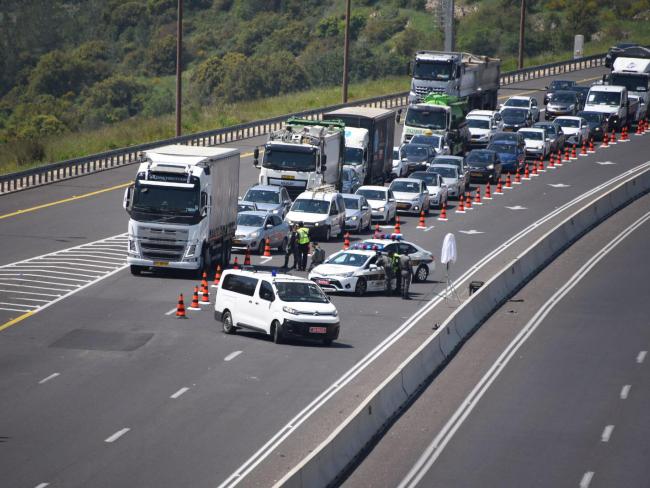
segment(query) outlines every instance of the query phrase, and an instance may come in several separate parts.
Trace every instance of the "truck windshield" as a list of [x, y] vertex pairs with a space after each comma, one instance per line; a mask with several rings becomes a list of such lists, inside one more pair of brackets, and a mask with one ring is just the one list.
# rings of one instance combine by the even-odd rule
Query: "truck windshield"
[[329, 201], [319, 200], [301, 199], [297, 199], [293, 204], [291, 208], [292, 212], [312, 213], [323, 214], [327, 214], [329, 210]]
[[643, 92], [648, 92], [648, 84], [649, 76], [646, 74], [640, 75], [642, 74], [616, 73], [612, 73], [611, 78], [611, 85], [624, 86], [630, 91]]
[[328, 303], [329, 299], [324, 294], [316, 284], [299, 282], [274, 282], [280, 299], [285, 302], [301, 302], [324, 303]]
[[363, 149], [359, 148], [345, 147], [345, 155], [344, 164], [349, 165], [355, 165], [363, 163]]
[[315, 171], [316, 167], [316, 161], [315, 154], [311, 152], [291, 151], [273, 148], [272, 150], [267, 148], [264, 153], [263, 166], [265, 168], [278, 170], [301, 171]]
[[413, 77], [417, 79], [431, 80], [446, 81], [452, 79], [453, 69], [453, 63], [432, 61], [416, 61], [414, 68]]
[[588, 103], [593, 104], [616, 106], [620, 105], [621, 92], [596, 91], [594, 92], [590, 92], [588, 98]]
[[412, 107], [414, 106], [408, 108], [405, 120], [405, 125], [410, 126], [435, 130], [442, 130], [446, 129], [446, 123], [447, 117], [446, 111], [442, 110], [437, 110], [425, 107]]
[[199, 214], [199, 192], [198, 187], [190, 188], [184, 188], [169, 186], [163, 186], [143, 185], [136, 181], [133, 198], [133, 205], [134, 219], [142, 221], [163, 221], [171, 223], [189, 223], [188, 218], [194, 220]]

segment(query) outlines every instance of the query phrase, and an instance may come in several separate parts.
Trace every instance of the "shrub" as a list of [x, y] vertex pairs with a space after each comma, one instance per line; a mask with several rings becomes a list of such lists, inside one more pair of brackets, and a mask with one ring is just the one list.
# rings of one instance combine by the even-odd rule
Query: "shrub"
[[107, 80], [97, 83], [85, 93], [85, 100], [83, 106], [83, 117], [86, 124], [96, 126], [102, 123], [110, 123], [125, 119], [138, 113], [143, 109], [147, 88], [143, 83], [131, 77], [116, 75]]
[[176, 38], [173, 36], [167, 36], [154, 40], [150, 45], [145, 56], [145, 64], [148, 72], [155, 76], [168, 75], [176, 73]]

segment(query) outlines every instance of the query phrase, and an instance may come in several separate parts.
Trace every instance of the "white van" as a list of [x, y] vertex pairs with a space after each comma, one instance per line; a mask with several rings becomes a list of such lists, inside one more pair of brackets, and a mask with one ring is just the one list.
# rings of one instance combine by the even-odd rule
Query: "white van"
[[226, 270], [222, 275], [216, 294], [214, 319], [221, 322], [223, 330], [226, 334], [233, 334], [238, 329], [246, 329], [271, 335], [275, 343], [280, 343], [286, 338], [292, 337], [318, 339], [328, 346], [338, 338], [340, 326], [337, 309], [317, 284], [309, 280], [289, 275], [273, 275], [273, 273], [242, 270]]
[[317, 236], [328, 242], [332, 236], [341, 237], [345, 229], [346, 210], [344, 200], [341, 194], [332, 185], [328, 185], [306, 191], [300, 194], [293, 203], [285, 218], [289, 225], [301, 223], [310, 230], [310, 237], [312, 241]]

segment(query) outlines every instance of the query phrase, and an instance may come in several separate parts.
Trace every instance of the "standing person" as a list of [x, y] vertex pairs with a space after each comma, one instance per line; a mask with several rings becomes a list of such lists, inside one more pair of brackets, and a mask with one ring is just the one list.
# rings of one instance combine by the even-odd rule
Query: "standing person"
[[378, 258], [376, 262], [376, 266], [383, 268], [384, 272], [385, 284], [385, 288], [386, 294], [390, 295], [392, 292], [392, 280], [394, 276], [392, 263], [390, 258], [386, 254], [382, 254], [380, 251], [377, 251]]
[[396, 280], [396, 285], [395, 294], [399, 295], [401, 292], [401, 275], [399, 265], [399, 261], [400, 255], [393, 251], [389, 252], [389, 256], [391, 260], [392, 268], [392, 273]]
[[293, 255], [293, 265], [292, 269], [298, 268], [300, 260], [300, 256], [298, 244], [297, 239], [297, 231], [298, 227], [297, 224], [293, 224], [290, 231], [288, 244], [285, 253], [285, 257], [284, 268], [288, 270], [288, 265], [290, 256]]
[[309, 268], [309, 273], [315, 267], [321, 264], [325, 261], [325, 251], [321, 248], [317, 242], [312, 243], [313, 246], [311, 262]]
[[298, 223], [297, 235], [297, 239], [300, 253], [299, 270], [304, 271], [306, 270], [309, 250], [310, 237], [309, 236], [309, 229], [304, 226], [303, 222]]
[[403, 299], [410, 300], [409, 289], [413, 272], [412, 270], [410, 257], [405, 254], [399, 257], [399, 266], [401, 278], [401, 294]]

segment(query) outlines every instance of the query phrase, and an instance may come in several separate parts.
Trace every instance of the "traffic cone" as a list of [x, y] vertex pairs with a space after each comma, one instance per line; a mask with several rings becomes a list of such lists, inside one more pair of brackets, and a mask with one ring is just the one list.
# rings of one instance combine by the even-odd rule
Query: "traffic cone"
[[500, 195], [504, 194], [503, 193], [503, 190], [501, 178], [499, 178], [496, 189], [495, 190], [495, 194]]
[[191, 310], [200, 310], [199, 302], [199, 298], [198, 293], [199, 295], [199, 290], [198, 286], [195, 286], [192, 298], [192, 300], [191, 304], [188, 309]]
[[538, 164], [538, 172], [545, 172], [544, 165], [544, 160], [542, 156], [541, 155]]
[[209, 294], [209, 290], [206, 282], [206, 284], [202, 290], [201, 302], [199, 303], [202, 305], [209, 305], [210, 303]]
[[214, 281], [212, 286], [213, 288], [217, 288], [220, 282], [222, 272], [221, 267], [220, 265], [217, 265]]
[[569, 162], [570, 160], [570, 152], [569, 148], [565, 148], [565, 152], [563, 162]]
[[459, 204], [457, 208], [456, 209], [456, 213], [465, 213], [464, 198], [462, 195], [459, 199]]
[[590, 153], [595, 153], [594, 145], [593, 140], [593, 138], [590, 138], [589, 143], [589, 148], [587, 152]]
[[467, 194], [466, 192], [465, 204], [465, 208], [466, 210], [470, 210], [473, 208], [472, 205], [472, 199], [471, 194], [469, 191]]
[[485, 195], [484, 199], [488, 200], [492, 200], [490, 183], [488, 182], [486, 186]]
[[644, 120], [640, 120], [637, 124], [637, 129], [636, 127], [635, 135], [639, 136], [642, 135], [643, 121]]
[[200, 286], [201, 284], [201, 289], [207, 288], [208, 284], [207, 277], [207, 273], [204, 271], [202, 275], [202, 280]]
[[533, 160], [531, 173], [530, 176], [532, 177], [530, 178], [539, 176], [538, 173], [537, 165], [537, 161]]
[[582, 146], [580, 154], [580, 156], [586, 156], [588, 155], [587, 152], [586, 142], [584, 140]]
[[609, 147], [608, 144], [608, 135], [606, 132], [603, 137], [603, 141], [600, 147], [602, 148], [606, 148]]
[[343, 250], [348, 250], [350, 246], [350, 236], [349, 232], [346, 232], [344, 236]]
[[233, 269], [238, 270], [239, 268], [238, 257], [235, 256], [233, 264]]
[[629, 141], [628, 130], [627, 126], [622, 128], [621, 137], [620, 142], [627, 142]]
[[178, 300], [176, 312], [176, 318], [182, 319], [186, 319], [187, 318], [184, 304], [183, 295], [182, 293], [181, 293]]
[[512, 184], [510, 174], [508, 174], [507, 173], [506, 178], [505, 188], [510, 189], [512, 188]]
[[520, 185], [521, 183], [521, 177], [520, 173], [519, 168], [517, 168], [515, 174], [514, 184], [516, 185]]
[[555, 164], [557, 167], [562, 166], [562, 154], [560, 149], [558, 149]]
[[266, 257], [271, 257], [270, 239], [268, 238], [266, 238], [265, 243], [264, 252], [263, 256]]
[[401, 232], [400, 217], [398, 216], [395, 217], [395, 222], [394, 231], [396, 234], [400, 234]]
[[378, 239], [379, 238], [380, 228], [379, 224], [377, 222], [374, 232], [374, 239]]
[[555, 155], [552, 153], [551, 152], [549, 159], [548, 169], [555, 169]]
[[478, 187], [474, 198], [474, 205], [482, 205], [480, 187]]
[[426, 228], [425, 221], [425, 216], [424, 211], [421, 211], [420, 213], [418, 225], [417, 227], [418, 229], [422, 229]]
[[531, 177], [530, 176], [529, 168], [528, 164], [526, 164], [524, 170], [524, 175], [522, 179], [526, 181], [530, 181]]
[[251, 265], [251, 261], [250, 250], [247, 246], [245, 253], [244, 262], [244, 266], [249, 266]]
[[444, 204], [441, 210], [440, 214], [438, 218], [439, 221], [448, 221], [446, 209], [446, 204]]
[[644, 119], [640, 122], [642, 123], [641, 134], [642, 136], [647, 131], [648, 127], [648, 123], [647, 119]]
[[614, 145], [617, 144], [616, 134], [615, 129], [612, 129], [610, 140], [610, 145]]
[[577, 145], [573, 144], [570, 160], [577, 160], [577, 155], [576, 146]]

